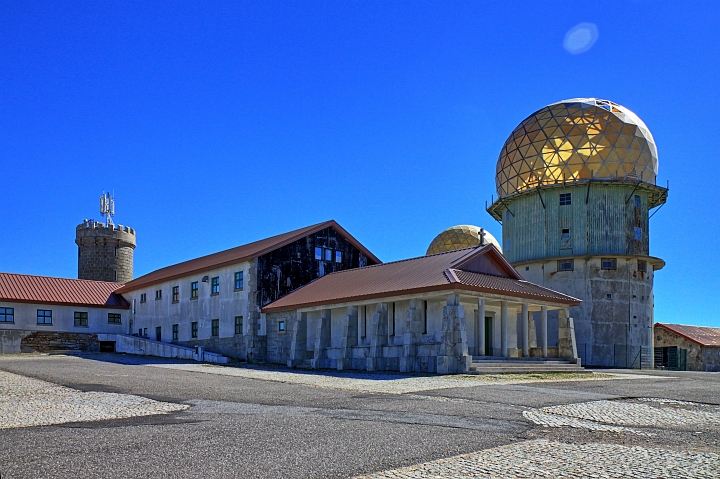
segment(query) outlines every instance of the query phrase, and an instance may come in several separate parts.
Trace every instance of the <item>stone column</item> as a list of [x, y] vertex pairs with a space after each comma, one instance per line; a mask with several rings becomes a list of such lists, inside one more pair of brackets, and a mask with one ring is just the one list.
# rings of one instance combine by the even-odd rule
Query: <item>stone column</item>
[[501, 301], [501, 351], [502, 357], [508, 357], [508, 306], [506, 301]]
[[529, 306], [527, 302], [523, 302], [521, 312], [522, 338], [522, 356], [526, 358], [529, 357], [529, 316], [528, 318]]
[[547, 316], [548, 310], [547, 306], [541, 306], [541, 339], [542, 357], [547, 359]]
[[577, 350], [575, 342], [574, 330], [572, 318], [569, 318], [568, 311], [565, 307], [558, 311], [558, 335], [559, 339], [558, 343], [559, 357], [575, 362], [577, 362]]
[[419, 365], [417, 360], [418, 348], [424, 328], [424, 301], [417, 299], [412, 299], [408, 309], [405, 314], [405, 325], [403, 337], [403, 355], [400, 359], [399, 364], [399, 368], [401, 372], [419, 372]]
[[388, 307], [387, 303], [378, 303], [376, 313], [374, 313], [370, 327], [370, 346], [368, 356], [366, 359], [366, 369], [370, 371], [384, 370], [383, 351], [384, 342], [387, 338], [387, 327]]
[[337, 362], [337, 369], [340, 370], [351, 368], [352, 358], [352, 348], [357, 346], [358, 336], [358, 308], [355, 306], [349, 306], [347, 309], [347, 314], [344, 318], [343, 327], [343, 334], [340, 359]]
[[330, 328], [331, 326], [331, 311], [326, 309], [321, 311], [321, 315], [316, 327], [316, 331], [314, 353], [314, 358], [312, 361], [312, 368], [317, 369], [325, 367], [324, 360], [326, 356], [326, 348], [330, 346], [331, 334]]
[[287, 363], [288, 367], [294, 367], [301, 363], [305, 360], [307, 345], [307, 313], [303, 313], [297, 312], [295, 315], [295, 320], [290, 323], [290, 333], [291, 337], [289, 358]]
[[476, 351], [478, 356], [484, 356], [488, 354], [485, 349], [485, 341], [486, 343], [485, 334], [485, 298], [479, 298], [478, 303], [478, 321], [476, 329]]
[[437, 374], [459, 373], [466, 372], [472, 363], [472, 359], [468, 353], [467, 340], [467, 336], [464, 313], [464, 308], [460, 305], [459, 294], [450, 294], [447, 298], [447, 304], [443, 311], [441, 338], [437, 363]]

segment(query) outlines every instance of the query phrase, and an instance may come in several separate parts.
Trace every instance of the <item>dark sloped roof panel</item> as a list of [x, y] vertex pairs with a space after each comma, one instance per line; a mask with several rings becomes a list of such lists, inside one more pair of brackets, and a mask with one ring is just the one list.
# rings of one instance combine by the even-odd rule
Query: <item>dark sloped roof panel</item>
[[267, 253], [329, 227], [334, 229], [343, 236], [374, 263], [382, 263], [379, 259], [337, 223], [333, 219], [325, 222], [303, 228], [219, 252], [197, 258], [156, 270], [129, 282], [116, 292], [124, 293], [191, 274], [249, 260]]
[[123, 285], [119, 283], [72, 279], [8, 273], [0, 273], [0, 301], [17, 302], [30, 302], [48, 304], [60, 304], [118, 308], [119, 309], [127, 309], [130, 304], [121, 296], [113, 292]]

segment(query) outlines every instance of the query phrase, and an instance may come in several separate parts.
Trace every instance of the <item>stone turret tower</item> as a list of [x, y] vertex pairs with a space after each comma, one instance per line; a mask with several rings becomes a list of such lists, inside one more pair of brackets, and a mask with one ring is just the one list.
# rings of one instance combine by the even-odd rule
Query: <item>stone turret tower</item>
[[133, 279], [133, 257], [136, 244], [136, 234], [134, 229], [126, 226], [113, 224], [111, 217], [114, 213], [114, 199], [108, 194], [104, 194], [101, 198], [101, 212], [105, 217], [105, 223], [85, 219], [83, 223], [76, 227], [76, 243], [78, 247], [78, 279], [127, 283]]

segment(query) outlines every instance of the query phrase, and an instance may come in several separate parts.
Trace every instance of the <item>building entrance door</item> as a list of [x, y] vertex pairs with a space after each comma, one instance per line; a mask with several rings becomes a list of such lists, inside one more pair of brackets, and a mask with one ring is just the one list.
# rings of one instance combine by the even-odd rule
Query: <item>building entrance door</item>
[[493, 356], [493, 351], [492, 347], [493, 343], [492, 339], [493, 337], [492, 332], [493, 317], [484, 317], [485, 343], [485, 350], [486, 356]]

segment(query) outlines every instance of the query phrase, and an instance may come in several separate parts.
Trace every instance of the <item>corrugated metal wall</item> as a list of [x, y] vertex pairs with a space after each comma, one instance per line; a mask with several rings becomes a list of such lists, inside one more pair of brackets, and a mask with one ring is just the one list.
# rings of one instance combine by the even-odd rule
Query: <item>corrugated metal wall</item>
[[[588, 191], [588, 184], [548, 188], [505, 200], [511, 213], [505, 212], [503, 216], [503, 250], [506, 257], [512, 262], [551, 257], [578, 255], [649, 255], [648, 204], [647, 192], [640, 190], [633, 191], [633, 185], [590, 184]], [[560, 206], [560, 194], [572, 193], [572, 204]], [[570, 239], [562, 241], [563, 228], [569, 229]], [[639, 196], [640, 206], [636, 206], [635, 196]], [[639, 240], [637, 240], [635, 228], [639, 228]]]

